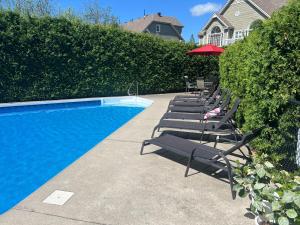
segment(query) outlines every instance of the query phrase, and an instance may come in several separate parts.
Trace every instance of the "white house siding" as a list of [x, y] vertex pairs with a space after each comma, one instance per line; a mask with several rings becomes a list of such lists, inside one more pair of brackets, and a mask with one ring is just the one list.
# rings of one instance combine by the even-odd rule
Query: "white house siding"
[[[268, 18], [262, 14], [258, 9], [254, 8], [251, 4], [241, 0], [235, 0], [222, 14], [232, 25], [235, 29], [236, 30], [244, 30], [249, 29], [250, 26], [252, 22], [258, 19], [264, 20], [264, 19]], [[240, 12], [239, 16], [238, 12]]]

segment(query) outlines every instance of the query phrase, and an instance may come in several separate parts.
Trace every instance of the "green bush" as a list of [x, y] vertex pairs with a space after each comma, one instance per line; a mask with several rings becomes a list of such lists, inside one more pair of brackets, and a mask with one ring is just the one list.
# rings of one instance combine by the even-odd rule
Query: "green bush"
[[192, 80], [199, 76], [208, 76], [218, 71], [218, 62], [216, 58], [204, 57], [188, 57], [185, 53], [196, 46], [174, 41], [168, 41], [146, 34], [138, 34], [124, 31], [119, 28], [113, 27], [87, 24], [75, 20], [71, 21], [65, 18], [55, 18], [47, 17], [41, 18], [25, 17], [12, 12], [2, 11], [0, 17], [0, 102], [71, 98], [120, 95], [126, 95], [130, 84], [137, 80], [140, 84], [139, 90], [141, 94], [153, 93], [172, 92], [184, 90], [183, 76], [188, 75]]
[[250, 194], [251, 200], [250, 211], [258, 216], [261, 216], [264, 220], [270, 222], [267, 224], [290, 225], [295, 225], [300, 223], [300, 192], [299, 188], [300, 182], [300, 177], [295, 174], [283, 170], [279, 171], [275, 167], [269, 160], [267, 155], [262, 154], [259, 158], [255, 157], [253, 163], [247, 164], [249, 165], [239, 167], [239, 169], [235, 170], [236, 174], [235, 179], [237, 183], [235, 184], [234, 188], [238, 193], [240, 197], [245, 197]]
[[293, 105], [288, 101], [292, 98], [299, 99], [300, 95], [300, 10], [300, 1], [294, 0], [273, 15], [271, 19], [267, 20], [257, 29], [251, 33], [249, 37], [228, 47], [220, 59], [220, 73], [222, 85], [232, 90], [233, 95], [242, 99], [242, 104], [236, 117], [239, 125], [244, 130], [248, 130], [265, 125], [268, 127], [261, 138], [257, 140], [254, 144], [259, 153], [265, 152], [272, 155], [278, 159], [284, 159], [280, 162], [290, 165], [295, 162], [296, 139], [296, 131], [300, 126], [299, 122], [300, 112], [299, 106]]

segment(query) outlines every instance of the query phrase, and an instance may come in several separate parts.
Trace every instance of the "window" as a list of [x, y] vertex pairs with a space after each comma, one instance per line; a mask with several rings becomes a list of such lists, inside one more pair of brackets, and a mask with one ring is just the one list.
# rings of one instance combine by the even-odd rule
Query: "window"
[[243, 32], [244, 31], [238, 30], [240, 31], [235, 31], [235, 39], [242, 39], [244, 37]]
[[217, 26], [216, 26], [212, 28], [211, 33], [212, 34], [214, 34], [221, 33], [221, 29]]
[[156, 33], [160, 33], [161, 29], [160, 25], [158, 23], [156, 26]]
[[221, 30], [220, 27], [216, 26], [214, 27], [213, 27], [209, 36], [209, 38], [208, 43], [211, 44], [218, 46], [221, 46], [222, 44], [223, 35]]
[[242, 39], [247, 36], [248, 36], [251, 30], [247, 29], [248, 30], [241, 30], [235, 31], [235, 37], [234, 35], [235, 39]]
[[240, 16], [241, 12], [238, 10], [237, 10], [234, 15], [237, 17]]

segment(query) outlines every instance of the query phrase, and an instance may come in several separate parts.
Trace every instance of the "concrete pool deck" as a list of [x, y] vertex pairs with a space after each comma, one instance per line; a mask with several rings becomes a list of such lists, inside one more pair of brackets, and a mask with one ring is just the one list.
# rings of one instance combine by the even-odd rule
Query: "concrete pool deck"
[[[163, 95], [156, 95], [142, 96], [155, 101], [152, 105], [115, 132], [32, 194], [12, 209], [0, 216], [0, 225], [89, 225], [93, 224], [108, 225], [211, 225], [251, 225], [255, 222], [244, 215], [249, 204], [248, 199], [238, 199], [232, 201], [229, 184], [202, 171], [192, 169], [188, 177], [184, 178], [185, 165], [180, 163], [182, 159], [161, 151], [151, 154], [139, 155], [142, 140], [149, 138], [153, 129], [165, 111], [169, 101], [175, 94], [165, 94]], [[62, 206], [45, 204], [43, 200], [56, 190], [75, 192], [70, 200]], [[154, 146], [145, 147], [145, 153], [150, 153], [159, 149]]]

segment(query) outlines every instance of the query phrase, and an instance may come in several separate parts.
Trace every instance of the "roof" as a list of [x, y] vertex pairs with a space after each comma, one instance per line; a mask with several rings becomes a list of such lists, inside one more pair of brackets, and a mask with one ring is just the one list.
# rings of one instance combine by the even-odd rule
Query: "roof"
[[254, 3], [254, 5], [258, 6], [260, 9], [267, 13], [269, 17], [271, 16], [274, 11], [276, 11], [286, 4], [287, 4], [288, 0], [256, 0], [252, 0], [248, 2], [250, 2]]
[[[281, 8], [283, 5], [287, 4], [288, 0], [246, 0], [246, 2], [248, 2], [254, 6], [259, 10], [265, 15], [268, 17], [271, 17], [272, 13], [277, 10]], [[221, 9], [220, 14], [223, 14], [228, 7], [229, 7], [233, 0], [228, 0], [224, 7]]]
[[138, 32], [142, 32], [153, 22], [158, 22], [170, 24], [174, 26], [183, 27], [183, 25], [174, 17], [166, 16], [162, 16], [159, 14], [150, 14], [152, 15], [147, 15], [144, 17], [129, 22], [122, 25], [122, 27], [128, 30]]
[[222, 15], [218, 13], [215, 13], [215, 14], [221, 21], [222, 22], [226, 25], [225, 26], [229, 27], [233, 27], [231, 23]]
[[204, 26], [202, 30], [205, 30], [211, 23], [216, 17], [221, 23], [222, 24], [227, 28], [233, 28], [233, 27], [229, 21], [222, 15], [219, 13], [214, 13], [214, 14], [210, 19], [206, 25]]

